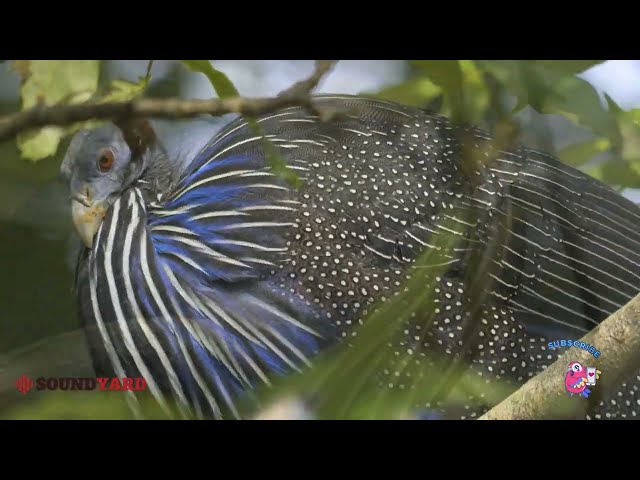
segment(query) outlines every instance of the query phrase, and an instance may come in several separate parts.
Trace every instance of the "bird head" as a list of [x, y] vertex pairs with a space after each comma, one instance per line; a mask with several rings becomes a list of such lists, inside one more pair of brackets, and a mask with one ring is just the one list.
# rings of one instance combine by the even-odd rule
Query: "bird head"
[[568, 374], [572, 376], [580, 376], [580, 374], [584, 371], [584, 367], [578, 362], [571, 362], [569, 365], [568, 370]]
[[153, 132], [145, 121], [137, 124], [130, 123], [127, 129], [111, 124], [91, 130], [83, 130], [75, 134], [71, 141], [61, 166], [61, 174], [69, 184], [73, 220], [79, 235], [86, 246], [90, 248], [94, 237], [106, 212], [124, 190], [139, 178], [146, 166], [148, 159], [148, 148], [153, 139]]

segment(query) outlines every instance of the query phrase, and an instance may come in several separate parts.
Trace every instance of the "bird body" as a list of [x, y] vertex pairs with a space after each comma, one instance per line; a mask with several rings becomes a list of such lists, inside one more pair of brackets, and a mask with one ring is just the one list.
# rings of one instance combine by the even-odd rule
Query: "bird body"
[[[79, 257], [76, 281], [80, 315], [88, 327], [89, 344], [99, 373], [145, 378], [151, 393], [169, 413], [168, 397], [175, 401], [181, 415], [213, 418], [240, 417], [235, 400], [273, 377], [308, 368], [318, 353], [338, 343], [349, 343], [372, 311], [401, 292], [407, 280], [420, 276], [433, 283], [428, 323], [419, 315], [406, 324], [393, 349], [419, 357], [427, 353], [468, 360], [471, 370], [482, 377], [522, 383], [556, 359], [557, 354], [546, 349], [549, 339], [582, 336], [640, 291], [640, 208], [599, 182], [549, 156], [517, 146], [490, 155], [491, 137], [475, 127], [457, 126], [442, 116], [383, 101], [339, 95], [316, 96], [316, 107], [337, 114], [327, 123], [300, 107], [288, 108], [257, 118], [258, 130], [239, 118], [211, 138], [192, 160], [176, 169], [161, 142], [147, 131], [142, 151], [127, 151], [127, 142], [116, 127], [76, 136], [61, 167], [71, 184], [75, 223], [87, 246]], [[635, 416], [638, 378], [623, 386], [624, 398], [617, 403], [596, 405], [595, 415]], [[475, 315], [470, 315], [472, 289], [467, 270], [484, 262], [487, 269], [483, 301]], [[391, 365], [375, 373], [383, 388], [402, 388]], [[460, 415], [472, 419], [491, 405], [481, 405]], [[481, 163], [465, 161], [467, 151], [480, 152]], [[446, 235], [454, 240], [452, 250], [437, 246]], [[287, 176], [272, 156], [270, 148], [284, 161]], [[419, 264], [424, 252], [433, 252], [428, 265]], [[290, 182], [290, 173], [297, 175], [300, 184]]]

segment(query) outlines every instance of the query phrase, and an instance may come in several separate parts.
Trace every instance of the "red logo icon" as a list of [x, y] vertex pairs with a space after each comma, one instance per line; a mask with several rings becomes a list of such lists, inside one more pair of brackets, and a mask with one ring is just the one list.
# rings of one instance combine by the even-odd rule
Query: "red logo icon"
[[34, 384], [32, 380], [25, 374], [23, 374], [16, 382], [16, 386], [19, 392], [20, 392], [24, 395], [33, 388]]

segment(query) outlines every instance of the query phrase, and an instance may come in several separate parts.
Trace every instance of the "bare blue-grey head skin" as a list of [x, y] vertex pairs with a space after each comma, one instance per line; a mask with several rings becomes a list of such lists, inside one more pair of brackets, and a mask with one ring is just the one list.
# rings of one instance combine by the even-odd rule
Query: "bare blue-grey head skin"
[[[146, 172], [155, 173], [151, 177], [166, 184], [173, 182], [199, 149], [211, 138], [212, 132], [220, 126], [220, 120], [201, 119], [194, 121], [175, 122], [169, 127], [165, 122], [153, 122], [152, 126], [154, 133], [159, 133], [170, 143], [167, 150], [164, 143], [155, 138], [140, 154], [134, 156], [121, 131], [114, 123], [90, 130], [82, 130], [76, 134], [71, 141], [61, 166], [61, 173], [68, 183], [72, 205], [72, 215], [75, 226], [83, 242], [87, 247], [91, 247], [93, 238], [106, 211], [120, 195]], [[114, 164], [107, 170], [101, 169], [100, 162], [105, 155], [112, 155]], [[160, 188], [159, 184], [151, 187]]]
[[[108, 125], [97, 129], [80, 131], [73, 137], [61, 166], [61, 173], [69, 183], [73, 221], [80, 236], [87, 247], [91, 246], [93, 238], [104, 215], [110, 206], [119, 196], [123, 189], [132, 184], [140, 175], [144, 168], [147, 155], [132, 161], [131, 151], [124, 139], [121, 131], [114, 125]], [[101, 161], [110, 156], [113, 158], [111, 167], [107, 169], [101, 168]]]

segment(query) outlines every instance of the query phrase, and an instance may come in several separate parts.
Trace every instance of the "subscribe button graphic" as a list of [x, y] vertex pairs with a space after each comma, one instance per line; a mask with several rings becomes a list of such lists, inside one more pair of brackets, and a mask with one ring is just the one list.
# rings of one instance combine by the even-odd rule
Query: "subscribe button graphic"
[[41, 391], [45, 390], [54, 391], [58, 390], [65, 391], [83, 391], [99, 389], [101, 391], [141, 391], [147, 389], [147, 384], [144, 378], [140, 377], [124, 377], [120, 378], [116, 377], [51, 377], [39, 377], [34, 381], [24, 373], [16, 382], [16, 387], [19, 392], [25, 395], [34, 388]]

